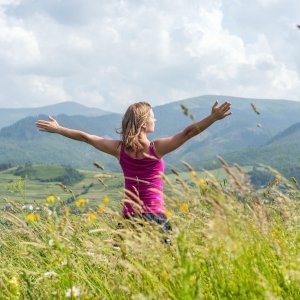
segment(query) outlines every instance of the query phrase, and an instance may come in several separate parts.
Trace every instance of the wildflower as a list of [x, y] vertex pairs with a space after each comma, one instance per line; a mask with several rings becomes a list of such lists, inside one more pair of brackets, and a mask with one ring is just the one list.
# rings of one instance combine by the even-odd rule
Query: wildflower
[[40, 219], [40, 215], [38, 213], [35, 213], [27, 215], [27, 218], [26, 216], [27, 221], [32, 222], [36, 221]]
[[182, 203], [180, 206], [180, 211], [184, 213], [187, 213], [189, 210], [188, 204], [186, 203]]
[[197, 174], [194, 170], [192, 171], [191, 172], [192, 177], [196, 177], [197, 175]]
[[103, 205], [99, 205], [97, 208], [98, 212], [102, 213], [105, 209], [105, 206]]
[[18, 278], [15, 276], [14, 276], [9, 280], [8, 281], [8, 288], [10, 292], [14, 297], [15, 295], [14, 299], [18, 299], [20, 298], [20, 294]]
[[203, 187], [201, 188], [205, 187], [206, 183], [204, 179], [203, 178], [199, 178], [199, 181], [198, 182], [200, 187]]
[[163, 280], [167, 281], [165, 280], [168, 280], [169, 276], [168, 272], [164, 271], [161, 273], [161, 278], [162, 276]]
[[239, 245], [238, 244], [234, 244], [233, 246], [233, 250], [237, 250], [239, 247]]
[[78, 207], [85, 206], [88, 202], [88, 200], [83, 198], [81, 198], [75, 201], [75, 205]]
[[106, 195], [103, 199], [103, 203], [106, 204], [110, 203], [109, 202], [109, 199]]
[[51, 209], [46, 209], [46, 214], [50, 216], [54, 213], [53, 212]]
[[51, 203], [53, 203], [55, 200], [56, 199], [54, 195], [51, 195], [47, 197], [47, 201]]
[[50, 277], [51, 278], [57, 276], [57, 273], [53, 271], [47, 271], [49, 272], [45, 272], [44, 275], [46, 277]]
[[89, 211], [89, 221], [91, 221], [91, 222], [95, 220], [96, 216], [94, 212], [93, 211]]
[[190, 284], [193, 284], [191, 285], [195, 284], [196, 280], [196, 276], [195, 275], [191, 275], [189, 279]]
[[166, 211], [165, 214], [168, 220], [169, 218], [170, 220], [171, 214], [171, 212], [170, 211]]
[[63, 210], [63, 213], [65, 216], [69, 215], [69, 208], [65, 207]]
[[53, 238], [52, 240], [51, 238], [48, 242], [48, 243], [51, 248], [54, 244]]
[[31, 205], [24, 205], [22, 206], [22, 210], [27, 210], [25, 209], [32, 210], [34, 209], [33, 205], [29, 204]]
[[8, 279], [8, 284], [11, 286], [17, 286], [18, 285], [18, 281], [17, 277], [13, 276], [9, 281]]
[[78, 288], [76, 286], [72, 286], [72, 288], [68, 289], [66, 293], [66, 297], [73, 298], [71, 297], [76, 297], [80, 296], [80, 292]]

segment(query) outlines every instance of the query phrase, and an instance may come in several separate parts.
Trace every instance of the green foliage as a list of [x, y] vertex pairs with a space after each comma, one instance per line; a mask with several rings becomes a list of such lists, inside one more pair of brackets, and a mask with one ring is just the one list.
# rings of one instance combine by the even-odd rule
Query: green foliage
[[0, 165], [0, 171], [3, 171], [13, 167], [13, 164], [11, 163], [3, 163], [1, 164]]
[[254, 166], [252, 172], [251, 170], [248, 174], [250, 177], [252, 184], [254, 184], [256, 186], [261, 186], [265, 187], [271, 180], [274, 180], [275, 176], [271, 172], [264, 169], [259, 169], [258, 167]]
[[82, 174], [75, 169], [69, 166], [60, 166], [38, 165], [34, 165], [30, 162], [27, 162], [24, 166], [20, 166], [12, 173], [16, 176], [20, 176], [23, 178], [27, 178], [33, 180], [38, 180], [42, 182], [60, 182], [66, 185], [72, 185], [80, 181], [84, 178], [83, 174]]

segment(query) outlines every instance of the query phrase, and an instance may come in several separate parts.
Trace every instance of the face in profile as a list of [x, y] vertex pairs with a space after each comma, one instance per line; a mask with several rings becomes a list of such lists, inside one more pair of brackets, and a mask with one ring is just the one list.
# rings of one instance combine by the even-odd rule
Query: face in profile
[[146, 124], [146, 133], [154, 132], [156, 119], [155, 120], [154, 114], [152, 109], [151, 108], [150, 113], [148, 120]]

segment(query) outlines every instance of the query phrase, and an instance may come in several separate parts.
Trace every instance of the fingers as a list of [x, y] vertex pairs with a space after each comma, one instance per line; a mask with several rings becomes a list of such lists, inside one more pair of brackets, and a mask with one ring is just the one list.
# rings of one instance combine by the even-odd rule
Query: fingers
[[223, 113], [228, 111], [228, 109], [229, 111], [231, 107], [230, 104], [229, 105], [225, 105], [222, 110]]
[[217, 99], [213, 105], [213, 108], [216, 108], [218, 105], [218, 101]]
[[49, 115], [48, 117], [51, 121], [55, 121], [55, 119], [51, 116]]
[[47, 121], [42, 120], [38, 120], [35, 124], [37, 125], [41, 125], [45, 124], [45, 125], [50, 123]]
[[231, 104], [227, 102], [226, 102], [222, 104], [219, 109], [221, 113], [228, 112], [226, 111], [230, 110], [231, 106]]

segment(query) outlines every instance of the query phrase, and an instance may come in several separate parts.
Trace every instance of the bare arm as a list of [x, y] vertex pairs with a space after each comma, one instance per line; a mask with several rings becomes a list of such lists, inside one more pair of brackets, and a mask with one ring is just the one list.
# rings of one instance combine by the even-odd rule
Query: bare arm
[[219, 108], [217, 100], [214, 104], [210, 115], [200, 121], [190, 125], [175, 135], [165, 138], [158, 139], [154, 142], [157, 155], [161, 157], [166, 154], [173, 151], [182, 145], [191, 138], [197, 135], [213, 124], [215, 121], [220, 120], [232, 114], [229, 112], [231, 103], [227, 102], [223, 103]]
[[49, 121], [39, 120], [36, 122], [36, 126], [40, 128], [38, 130], [47, 132], [56, 133], [71, 139], [87, 143], [91, 145], [101, 151], [112, 155], [118, 158], [118, 147], [121, 141], [117, 140], [111, 140], [98, 136], [89, 134], [83, 131], [66, 128], [59, 125], [57, 121], [53, 118], [49, 116]]

